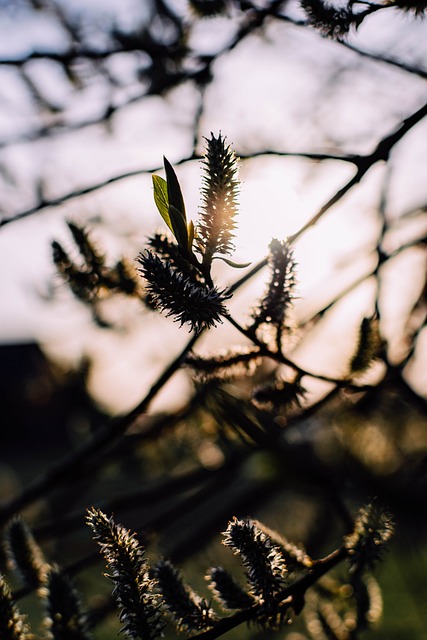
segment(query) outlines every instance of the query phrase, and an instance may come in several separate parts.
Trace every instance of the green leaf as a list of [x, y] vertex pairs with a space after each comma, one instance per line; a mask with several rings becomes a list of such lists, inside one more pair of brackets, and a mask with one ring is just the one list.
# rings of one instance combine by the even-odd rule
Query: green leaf
[[169, 205], [174, 207], [181, 215], [184, 221], [186, 222], [186, 215], [184, 202], [180, 186], [175, 172], [172, 166], [164, 156], [164, 165], [166, 174], [167, 186], [168, 199]]
[[[164, 163], [166, 175], [166, 184], [167, 188], [166, 201], [168, 205], [167, 218], [163, 215], [162, 211], [160, 211], [165, 220], [169, 220], [169, 226], [177, 240], [178, 244], [185, 253], [189, 253], [188, 245], [189, 243], [189, 228], [187, 228], [187, 222], [184, 202], [180, 186], [175, 172], [168, 160], [164, 156]], [[162, 192], [164, 189], [164, 185], [162, 182]], [[162, 207], [163, 207], [164, 198], [163, 196]]]
[[169, 204], [167, 182], [161, 177], [157, 175], [153, 175], [152, 177], [154, 192], [154, 200], [160, 214], [164, 220], [171, 231], [174, 232], [170, 218], [169, 211]]
[[184, 251], [184, 252], [188, 252], [188, 231], [187, 227], [186, 220], [182, 215], [180, 211], [179, 212], [173, 204], [169, 204], [169, 214], [173, 232], [177, 240], [178, 244]]
[[243, 263], [237, 263], [230, 260], [222, 256], [213, 256], [213, 259], [218, 259], [223, 261], [230, 266], [234, 268], [246, 268], [246, 267], [250, 266], [251, 262]]
[[187, 233], [188, 231], [188, 250], [190, 254], [192, 251], [192, 247], [195, 235], [195, 231], [194, 224], [192, 220], [188, 223]]

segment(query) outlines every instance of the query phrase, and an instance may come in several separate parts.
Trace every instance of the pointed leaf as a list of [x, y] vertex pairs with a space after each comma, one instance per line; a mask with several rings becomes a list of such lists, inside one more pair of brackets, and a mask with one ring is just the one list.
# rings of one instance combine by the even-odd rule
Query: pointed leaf
[[173, 206], [179, 212], [180, 212], [183, 219], [186, 223], [186, 218], [185, 207], [183, 198], [180, 186], [175, 172], [172, 166], [164, 156], [164, 163], [166, 175], [167, 182], [168, 198], [169, 204]]
[[173, 232], [173, 228], [171, 222], [169, 214], [169, 206], [168, 193], [167, 182], [161, 177], [157, 175], [153, 175], [152, 177], [154, 192], [154, 200], [160, 214], [164, 220], [171, 231]]
[[246, 268], [246, 267], [250, 266], [251, 262], [243, 263], [237, 263], [226, 258], [222, 256], [214, 256], [213, 259], [218, 259], [223, 261], [230, 266], [234, 268]]
[[188, 250], [190, 254], [192, 251], [192, 247], [194, 239], [195, 233], [194, 223], [191, 219], [188, 225], [187, 231], [188, 235]]
[[173, 204], [169, 204], [169, 215], [172, 227], [172, 230], [177, 240], [179, 246], [187, 253], [188, 251], [188, 233], [186, 221], [183, 217], [180, 211], [179, 212]]

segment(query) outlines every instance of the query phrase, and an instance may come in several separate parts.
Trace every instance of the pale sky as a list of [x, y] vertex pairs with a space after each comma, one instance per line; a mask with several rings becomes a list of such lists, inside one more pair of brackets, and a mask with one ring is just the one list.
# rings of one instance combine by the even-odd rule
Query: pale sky
[[[309, 30], [274, 21], [264, 32], [252, 36], [213, 65], [214, 80], [207, 90], [200, 126], [201, 137], [221, 131], [239, 155], [262, 151], [369, 153], [378, 141], [427, 100], [427, 81], [387, 64], [373, 63]], [[124, 253], [133, 259], [143, 247], [145, 236], [161, 225], [153, 200], [150, 174], [127, 179], [99, 191], [0, 228], [0, 341], [41, 340], [49, 352], [74, 360], [88, 351], [95, 360], [92, 388], [101, 403], [111, 401], [109, 389], [123, 381], [118, 403], [121, 410], [131, 407], [153, 375], [188, 336], [169, 320], [161, 318], [161, 338], [155, 338], [158, 321], [134, 310], [122, 312], [127, 323], [135, 312], [138, 317], [130, 323], [129, 334], [109, 335], [91, 326], [88, 314], [59, 283], [51, 262], [50, 243], [53, 238], [72, 246], [63, 220], [70, 218], [94, 225], [96, 235], [115, 257]], [[183, 85], [166, 95], [133, 102], [115, 113], [109, 129], [96, 125], [33, 142], [22, 141], [0, 147], [1, 214], [7, 217], [32, 207], [37, 182], [47, 198], [54, 198], [129, 171], [161, 167], [163, 154], [173, 163], [192, 152], [193, 137], [192, 125], [198, 98], [193, 85]], [[282, 238], [297, 231], [352, 175], [354, 166], [332, 160], [320, 165], [306, 159], [267, 156], [241, 162], [241, 207], [235, 260], [255, 262], [264, 256], [272, 236]], [[299, 267], [299, 299], [294, 307], [301, 318], [330, 294], [330, 286], [348, 282], [370, 271], [379, 223], [377, 209], [385, 170], [377, 165], [351, 193], [298, 242], [295, 252]], [[93, 76], [81, 90], [74, 88], [54, 62], [33, 61], [26, 69], [30, 79], [65, 112], [52, 113], [35, 108], [26, 85], [12, 66], [0, 65], [0, 144], [61, 118], [72, 124], [98, 115], [111, 95], [105, 79]], [[423, 121], [393, 152], [388, 208], [390, 221], [426, 204], [427, 123]], [[356, 45], [427, 69], [427, 21], [404, 19], [389, 11], [373, 17], [349, 41]], [[60, 51], [67, 45], [63, 28], [44, 12], [28, 12], [18, 4], [0, 3], [0, 58], [25, 56], [33, 49]], [[93, 46], [106, 46], [108, 27], [114, 20], [123, 30], [130, 27], [136, 11], [143, 20], [144, 3], [131, 0], [124, 2], [74, 2], [70, 3], [76, 16], [92, 27]], [[419, 253], [407, 256], [388, 278], [406, 309], [418, 290], [426, 260]], [[141, 90], [135, 78], [135, 61], [126, 54], [112, 60], [109, 71], [117, 81], [113, 101], [121, 105]], [[189, 44], [202, 53], [209, 53], [220, 38], [225, 45], [233, 30], [225, 18], [216, 18], [194, 27]], [[369, 285], [355, 293], [347, 310], [342, 312], [347, 330], [341, 336], [344, 346], [363, 316], [372, 310], [373, 290]], [[200, 166], [194, 162], [177, 168], [190, 216], [196, 218], [199, 204]], [[331, 328], [317, 338], [318, 356], [314, 366], [340, 370], [343, 361], [334, 362], [328, 346], [337, 329]], [[232, 301], [243, 319], [262, 291], [266, 274]], [[387, 309], [386, 325], [398, 351], [403, 312], [395, 305]], [[424, 215], [395, 225], [390, 242], [408, 236], [426, 223]], [[242, 274], [223, 267], [217, 271], [222, 284], [230, 283]], [[209, 338], [213, 344], [223, 340], [223, 332]], [[289, 15], [301, 15], [290, 2]], [[178, 10], [185, 11], [185, 2], [178, 2]], [[306, 346], [299, 355], [314, 351]], [[54, 293], [53, 303], [45, 300]]]

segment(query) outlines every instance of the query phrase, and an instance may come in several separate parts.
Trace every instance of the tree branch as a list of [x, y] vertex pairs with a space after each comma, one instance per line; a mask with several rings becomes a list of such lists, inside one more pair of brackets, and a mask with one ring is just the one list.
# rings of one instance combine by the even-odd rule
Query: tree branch
[[192, 348], [202, 334], [193, 334], [182, 350], [163, 372], [139, 404], [127, 414], [115, 417], [103, 428], [98, 431], [68, 455], [52, 464], [48, 471], [28, 484], [18, 496], [3, 504], [0, 508], [0, 524], [4, 523], [13, 515], [29, 504], [40, 498], [54, 486], [56, 487], [77, 472], [83, 463], [95, 453], [99, 451], [115, 440], [119, 436], [144, 412], [157, 394], [179, 368], [186, 355]]

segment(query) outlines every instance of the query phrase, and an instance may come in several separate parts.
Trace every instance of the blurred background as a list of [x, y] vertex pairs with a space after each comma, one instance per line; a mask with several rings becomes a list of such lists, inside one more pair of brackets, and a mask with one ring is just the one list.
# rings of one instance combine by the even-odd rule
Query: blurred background
[[[92, 504], [115, 513], [121, 522], [142, 532], [153, 551], [172, 556], [203, 589], [203, 576], [210, 562], [232, 562], [218, 542], [231, 516], [254, 515], [319, 557], [337, 546], [354, 510], [373, 496], [380, 496], [394, 514], [398, 529], [392, 548], [377, 573], [384, 597], [384, 620], [365, 637], [422, 640], [426, 629], [427, 349], [426, 310], [427, 152], [427, 31], [423, 3], [378, 5], [342, 38], [331, 39], [299, 2], [188, 0], [0, 0], [0, 397], [4, 408], [0, 452], [0, 497], [3, 502], [2, 519], [22, 511], [48, 554], [74, 574], [99, 625], [95, 637], [116, 637], [118, 623], [108, 599], [109, 585], [101, 582], [102, 567], [84, 524], [84, 509]], [[234, 318], [244, 326], [268, 283], [268, 268], [250, 271], [265, 260], [271, 239], [295, 235], [294, 252], [298, 281], [290, 331], [284, 338], [285, 354], [311, 375], [302, 377], [304, 396], [290, 406], [258, 406], [253, 390], [275, 376], [290, 377], [287, 369], [263, 360], [253, 375], [201, 383], [188, 368], [176, 371], [160, 384], [136, 420], [124, 419], [123, 437], [112, 440], [59, 479], [49, 472], [55, 462], [99, 435], [112, 416], [129, 416], [190, 339], [186, 329], [147, 308], [138, 295], [106, 295], [94, 305], [78, 299], [54, 268], [51, 241], [58, 241], [78, 263], [79, 255], [67, 222], [83, 226], [112, 266], [122, 260], [138, 283], [135, 259], [155, 230], [166, 231], [153, 201], [152, 173], [163, 175], [163, 155], [176, 167], [190, 218], [197, 222], [205, 141], [211, 133], [224, 135], [239, 159], [240, 207], [234, 260], [252, 264], [239, 272], [217, 262], [214, 274], [219, 287], [231, 286], [247, 274], [228, 305]], [[376, 318], [382, 349], [374, 364], [349, 383], [349, 368], [363, 318]], [[204, 356], [248, 343], [228, 322], [200, 336], [194, 351]], [[290, 640], [301, 640], [307, 631], [297, 625], [277, 634]], [[388, 157], [382, 157], [378, 145], [406, 124], [410, 125], [390, 142]], [[239, 629], [234, 637], [267, 637], [255, 629]], [[266, 435], [273, 426], [282, 430], [273, 448]]]

